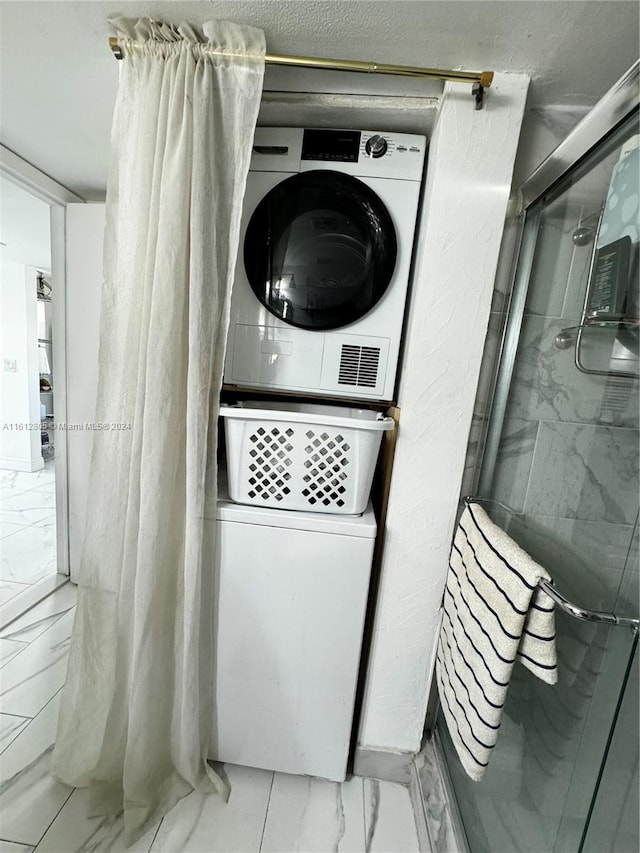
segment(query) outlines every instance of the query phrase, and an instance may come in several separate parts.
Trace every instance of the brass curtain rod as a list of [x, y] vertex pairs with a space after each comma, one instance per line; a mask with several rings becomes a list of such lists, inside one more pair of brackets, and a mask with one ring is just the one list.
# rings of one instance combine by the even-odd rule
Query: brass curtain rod
[[[455, 82], [464, 82], [472, 84], [472, 92], [476, 99], [476, 108], [482, 108], [483, 90], [491, 86], [494, 75], [493, 71], [470, 72], [388, 64], [371, 62], [275, 54], [265, 54], [264, 60], [267, 65], [276, 65], [368, 73], [372, 73], [419, 78], [434, 79]], [[111, 37], [108, 41], [116, 59], [124, 59], [124, 53], [118, 38]], [[130, 46], [137, 42], [128, 42]]]

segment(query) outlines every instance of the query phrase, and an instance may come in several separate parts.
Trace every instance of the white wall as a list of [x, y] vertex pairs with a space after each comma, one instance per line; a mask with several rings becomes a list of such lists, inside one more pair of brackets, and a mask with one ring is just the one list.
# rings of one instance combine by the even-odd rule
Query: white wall
[[447, 84], [430, 147], [425, 198], [417, 246], [414, 282], [399, 397], [401, 415], [388, 510], [386, 537], [358, 741], [360, 748], [413, 753], [420, 748], [440, 617], [440, 610], [467, 443], [517, 145], [528, 85], [526, 75], [497, 74], [482, 111], [472, 109], [467, 85]]
[[32, 472], [41, 469], [44, 465], [41, 450], [38, 345], [36, 284], [37, 272], [35, 268], [11, 261], [3, 261], [0, 268], [0, 318], [1, 337], [0, 352], [0, 467], [12, 470]]
[[91, 497], [89, 493], [89, 472], [94, 432], [84, 427], [94, 421], [98, 379], [98, 354], [99, 324], [103, 278], [102, 265], [105, 204], [69, 204], [66, 210], [66, 347], [67, 364], [66, 403], [67, 427], [64, 437], [66, 443], [68, 483], [69, 555], [70, 578], [76, 582], [81, 557], [87, 504]]

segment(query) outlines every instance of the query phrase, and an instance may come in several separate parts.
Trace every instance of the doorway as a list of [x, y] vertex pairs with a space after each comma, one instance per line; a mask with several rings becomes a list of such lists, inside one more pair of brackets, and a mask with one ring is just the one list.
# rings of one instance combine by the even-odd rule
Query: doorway
[[0, 624], [5, 626], [64, 581], [65, 560], [61, 560], [57, 532], [59, 512], [56, 482], [61, 467], [56, 462], [56, 427], [59, 419], [57, 387], [64, 388], [64, 371], [56, 363], [58, 324], [56, 310], [56, 291], [52, 275], [52, 209], [49, 203], [2, 176], [0, 180], [0, 314], [1, 318], [0, 373]]

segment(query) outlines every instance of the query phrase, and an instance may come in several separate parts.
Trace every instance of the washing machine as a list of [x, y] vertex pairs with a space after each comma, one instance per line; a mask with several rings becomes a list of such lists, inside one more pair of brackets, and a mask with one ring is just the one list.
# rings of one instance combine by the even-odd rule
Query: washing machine
[[224, 378], [225, 385], [386, 402], [393, 401], [427, 139], [418, 135], [353, 130], [257, 128], [246, 189], [237, 266], [232, 298]]

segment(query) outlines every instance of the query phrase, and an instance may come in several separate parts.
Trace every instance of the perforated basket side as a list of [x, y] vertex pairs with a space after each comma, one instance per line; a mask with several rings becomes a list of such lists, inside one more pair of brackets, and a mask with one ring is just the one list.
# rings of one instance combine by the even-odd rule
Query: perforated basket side
[[245, 442], [246, 470], [243, 474], [247, 497], [259, 503], [272, 504], [289, 503], [292, 490], [295, 486], [292, 473], [295, 436], [295, 429], [290, 425], [255, 422], [254, 429], [248, 428]]
[[304, 435], [304, 450], [305, 458], [303, 464], [305, 471], [302, 477], [301, 495], [311, 507], [327, 511], [331, 508], [342, 510], [345, 506], [352, 491], [352, 480], [355, 473], [351, 459], [351, 455], [354, 439], [348, 434], [352, 431], [309, 426]]

